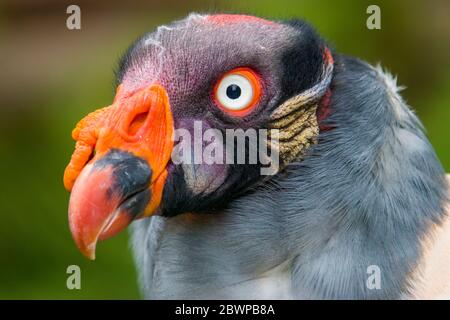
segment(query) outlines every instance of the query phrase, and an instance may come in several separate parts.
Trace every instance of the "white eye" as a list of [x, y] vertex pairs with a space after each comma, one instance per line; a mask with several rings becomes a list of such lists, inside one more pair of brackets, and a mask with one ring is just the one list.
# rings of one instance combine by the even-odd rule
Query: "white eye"
[[214, 97], [217, 105], [224, 111], [234, 116], [243, 116], [249, 113], [257, 104], [261, 95], [261, 86], [259, 77], [252, 69], [243, 67], [234, 69], [224, 74], [220, 80], [216, 84], [214, 88]]
[[218, 86], [216, 94], [217, 99], [223, 107], [234, 111], [245, 109], [252, 102], [254, 93], [252, 84], [249, 79], [248, 79], [242, 75], [236, 74], [230, 74], [223, 77]]

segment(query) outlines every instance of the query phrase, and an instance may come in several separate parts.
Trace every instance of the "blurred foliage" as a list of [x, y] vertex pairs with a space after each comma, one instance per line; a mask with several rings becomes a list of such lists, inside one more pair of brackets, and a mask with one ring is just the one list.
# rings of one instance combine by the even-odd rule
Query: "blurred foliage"
[[[125, 3], [106, 1], [52, 1], [10, 0], [0, 5], [0, 102], [0, 215], [0, 298], [57, 298], [139, 298], [137, 279], [125, 233], [99, 245], [98, 257], [95, 262], [88, 261], [79, 254], [74, 245], [67, 226], [67, 206], [69, 195], [62, 186], [62, 174], [74, 146], [69, 133], [78, 120], [88, 112], [110, 103], [113, 90], [113, 70], [120, 55], [135, 38], [158, 25], [180, 18], [192, 11], [213, 11], [244, 12], [275, 18], [301, 17], [312, 23], [339, 52], [357, 56], [372, 63], [380, 62], [399, 77], [399, 83], [409, 88], [402, 93], [425, 124], [431, 141], [446, 170], [450, 171], [450, 44], [450, 3], [446, 1], [320, 1], [278, 0], [193, 2], [180, 4], [175, 1], [129, 1]], [[82, 30], [70, 31], [65, 28], [66, 6], [78, 2], [82, 11]], [[66, 285], [66, 267], [72, 264], [80, 265], [82, 272], [82, 290], [67, 290]], [[378, 4], [381, 8], [382, 30], [368, 30], [366, 26], [366, 9], [369, 4]]]

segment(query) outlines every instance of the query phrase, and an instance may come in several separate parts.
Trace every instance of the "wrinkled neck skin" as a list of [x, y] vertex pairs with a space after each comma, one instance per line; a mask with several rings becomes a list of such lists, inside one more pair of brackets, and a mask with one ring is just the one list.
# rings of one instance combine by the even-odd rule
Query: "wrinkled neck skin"
[[[395, 80], [381, 71], [355, 59], [336, 56], [335, 74], [331, 87], [331, 116], [326, 120], [334, 129], [320, 133], [318, 144], [310, 148], [304, 160], [290, 165], [269, 182], [249, 193], [234, 200], [224, 212], [207, 215], [183, 214], [174, 218], [153, 217], [133, 223], [133, 245], [144, 298], [196, 298], [301, 299], [377, 299], [381, 298], [396, 299], [410, 298], [419, 277], [418, 270], [423, 253], [421, 241], [429, 229], [442, 222], [447, 195], [444, 173], [417, 119], [398, 95]], [[381, 278], [379, 290], [373, 286], [373, 265], [379, 268]]]

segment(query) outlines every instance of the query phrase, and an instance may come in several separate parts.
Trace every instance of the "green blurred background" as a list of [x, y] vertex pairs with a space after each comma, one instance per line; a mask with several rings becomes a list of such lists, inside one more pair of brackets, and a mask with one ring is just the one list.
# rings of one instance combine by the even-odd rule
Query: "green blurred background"
[[[360, 57], [372, 63], [380, 62], [388, 69], [398, 75], [399, 83], [408, 87], [403, 95], [425, 124], [430, 138], [445, 169], [450, 172], [450, 1], [293, 1], [194, 1], [156, 0], [115, 2], [111, 1], [3, 0], [0, 4], [0, 220], [0, 298], [101, 298], [138, 298], [139, 294], [126, 232], [99, 245], [97, 261], [92, 262], [82, 257], [72, 241], [67, 224], [67, 205], [69, 197], [62, 184], [63, 171], [72, 153], [74, 144], [70, 137], [71, 130], [79, 119], [92, 110], [110, 103], [113, 92], [113, 70], [121, 54], [135, 38], [158, 25], [180, 18], [193, 11], [204, 12], [219, 11], [244, 12], [276, 18], [302, 17], [313, 24], [338, 51]], [[69, 4], [78, 4], [81, 8], [82, 30], [71, 31], [66, 28], [66, 9]], [[71, 290], [66, 289], [66, 267], [73, 264], [80, 265], [82, 272], [82, 290]], [[366, 7], [374, 3], [381, 7], [382, 30], [367, 30], [366, 25]]]

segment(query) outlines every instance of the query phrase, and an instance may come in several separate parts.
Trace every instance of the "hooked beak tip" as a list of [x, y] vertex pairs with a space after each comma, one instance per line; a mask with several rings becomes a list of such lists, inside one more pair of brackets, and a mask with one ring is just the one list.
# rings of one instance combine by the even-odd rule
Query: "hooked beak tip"
[[115, 196], [110, 195], [109, 191], [113, 181], [113, 171], [111, 167], [108, 167], [103, 170], [98, 170], [94, 169], [92, 164], [88, 164], [84, 169], [75, 183], [72, 192], [69, 203], [69, 225], [72, 236], [78, 248], [83, 255], [92, 260], [95, 260], [95, 251], [97, 242], [104, 231], [106, 226], [114, 219], [114, 210], [120, 200]]
[[98, 237], [94, 237], [93, 239], [87, 239], [86, 236], [76, 231], [78, 230], [74, 224], [70, 222], [70, 228], [72, 235], [77, 247], [82, 254], [86, 257], [91, 260], [95, 260], [95, 256], [96, 246], [98, 239]]
[[88, 245], [83, 249], [80, 249], [80, 250], [84, 256], [85, 256], [90, 260], [95, 260], [96, 256], [95, 257], [96, 246], [96, 242], [95, 242]]

